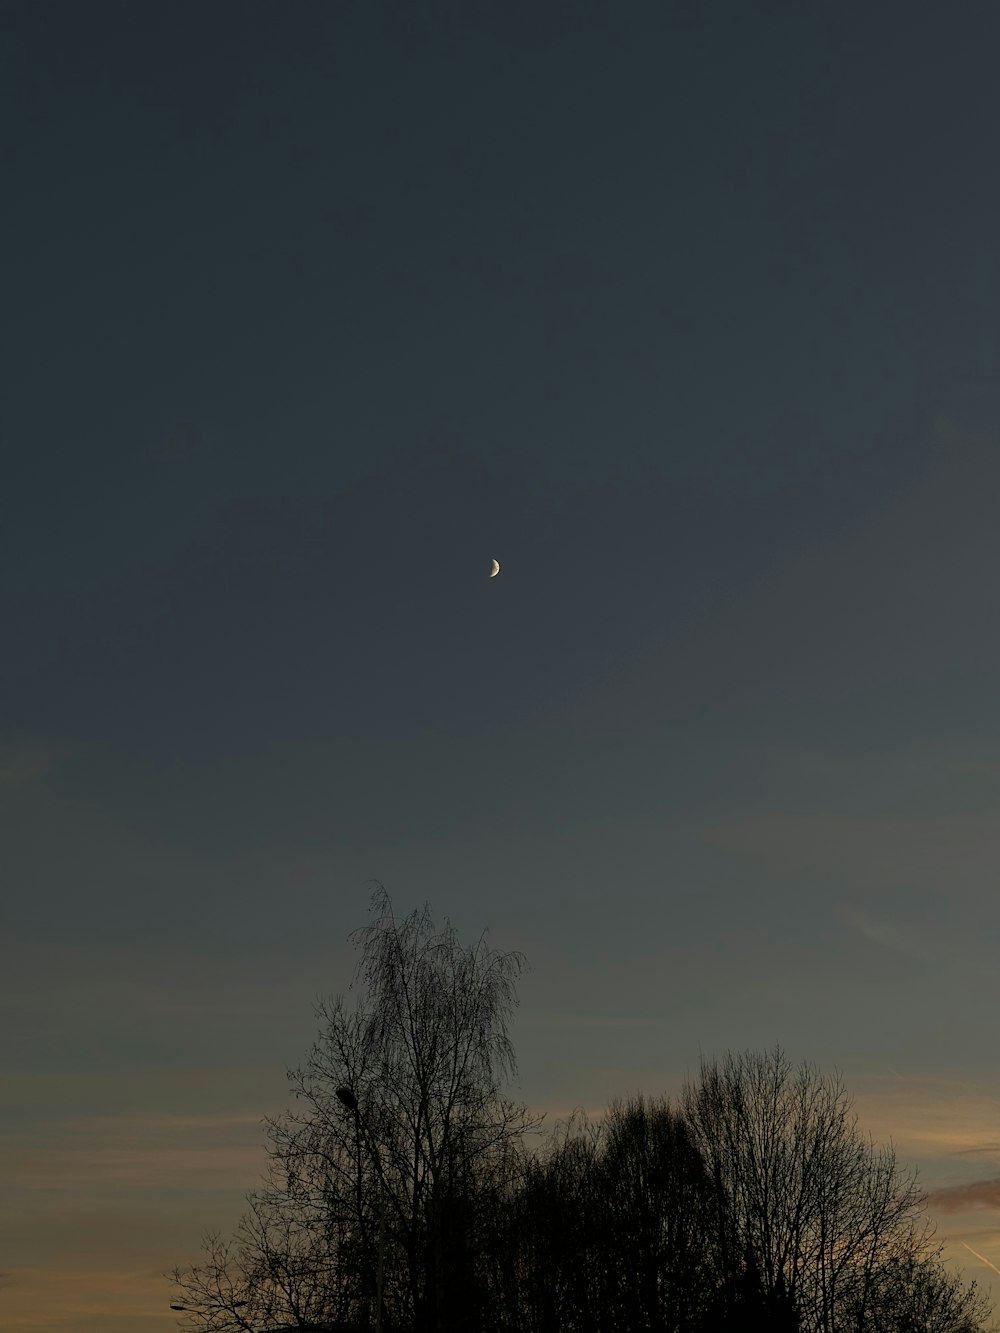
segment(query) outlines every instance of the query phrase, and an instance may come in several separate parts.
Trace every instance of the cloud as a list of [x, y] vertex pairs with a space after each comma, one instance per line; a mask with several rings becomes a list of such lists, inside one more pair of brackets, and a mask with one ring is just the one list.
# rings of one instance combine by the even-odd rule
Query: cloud
[[[142, 1260], [121, 1259], [113, 1250], [116, 1237], [111, 1237], [111, 1243], [103, 1252], [61, 1253], [57, 1263], [47, 1256], [47, 1262], [19, 1267], [17, 1286], [4, 1301], [4, 1326], [14, 1330], [71, 1329], [80, 1333], [131, 1333], [136, 1329], [172, 1327], [167, 1305], [173, 1294], [169, 1283], [161, 1274], [176, 1261], [167, 1249], [161, 1270], [153, 1273], [154, 1254]], [[143, 1219], [131, 1218], [133, 1230]], [[179, 1236], [172, 1244], [184, 1244]]]
[[45, 775], [52, 768], [53, 758], [51, 750], [46, 746], [36, 743], [0, 744], [0, 785], [19, 786], [32, 782]]
[[991, 1208], [1000, 1209], [1000, 1177], [944, 1187], [928, 1191], [928, 1202], [936, 1209], [946, 1213], [956, 1213], [975, 1208]]
[[912, 926], [882, 916], [878, 916], [864, 909], [845, 904], [840, 913], [846, 921], [864, 936], [891, 950], [922, 961], [930, 959], [931, 953], [920, 941], [917, 933]]
[[[991, 1080], [976, 1081], [920, 1071], [905, 1077], [895, 1074], [892, 1081], [865, 1073], [850, 1074], [849, 1086], [856, 1099], [856, 1108], [864, 1123], [881, 1142], [891, 1140], [902, 1157], [918, 1163], [927, 1189], [954, 1189], [956, 1157], [976, 1154], [1000, 1168], [1000, 1145], [995, 1140], [997, 1119], [995, 1085]], [[977, 1164], [978, 1170], [989, 1169], [982, 1163]]]
[[760, 861], [774, 871], [797, 873], [821, 869], [836, 876], [840, 882], [865, 888], [947, 884], [950, 891], [980, 892], [994, 883], [1000, 868], [1000, 825], [995, 807], [983, 813], [957, 812], [950, 814], [849, 814], [770, 810], [738, 820], [705, 822], [697, 831], [704, 843]]
[[31, 1188], [40, 1207], [44, 1195], [57, 1196], [60, 1208], [67, 1208], [73, 1197], [88, 1202], [113, 1186], [117, 1192], [124, 1188], [145, 1191], [160, 1189], [200, 1191], [244, 1191], [256, 1187], [265, 1169], [264, 1145], [259, 1130], [255, 1141], [245, 1145], [203, 1147], [183, 1146], [174, 1149], [100, 1146], [88, 1150], [48, 1146], [21, 1154], [18, 1173], [11, 1166], [8, 1176], [14, 1187]]
[[24, 1205], [34, 1210], [56, 1207], [64, 1209], [110, 1190], [153, 1191], [240, 1191], [255, 1187], [264, 1171], [266, 1143], [261, 1113], [230, 1109], [212, 1115], [200, 1111], [173, 1115], [155, 1112], [130, 1115], [69, 1117], [50, 1125], [41, 1133], [26, 1124], [14, 1132], [10, 1156], [3, 1154], [3, 1173], [11, 1188], [31, 1198]]

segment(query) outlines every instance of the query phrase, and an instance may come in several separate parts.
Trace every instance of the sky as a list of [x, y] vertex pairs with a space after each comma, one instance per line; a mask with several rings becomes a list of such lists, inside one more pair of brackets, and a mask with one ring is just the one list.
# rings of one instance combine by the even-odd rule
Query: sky
[[437, 922], [528, 956], [511, 1033], [521, 1070], [513, 1092], [551, 1124], [635, 1091], [675, 1097], [705, 1057], [775, 1048], [845, 1079], [863, 1130], [917, 1171], [948, 1263], [1000, 1299], [1000, 1072], [997, 1067], [1000, 828], [1000, 525], [1000, 197], [995, 4], [465, 2], [129, 4], [13, 0], [0, 15], [0, 163], [3, 173], [0, 548], [0, 1179], [0, 1310], [18, 1333], [165, 1333], [177, 1325], [165, 1272], [198, 1261], [206, 1230], [231, 1235], [266, 1165], [262, 1119], [291, 1105], [287, 1077], [318, 1037], [317, 998], [347, 990], [357, 959], [347, 935], [368, 921], [372, 879], [383, 882], [401, 916], [428, 901]]

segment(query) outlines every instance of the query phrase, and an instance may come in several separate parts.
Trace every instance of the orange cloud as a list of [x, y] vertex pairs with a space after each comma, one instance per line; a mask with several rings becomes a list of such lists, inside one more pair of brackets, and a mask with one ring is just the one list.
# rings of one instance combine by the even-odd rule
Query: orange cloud
[[0, 784], [9, 785], [21, 785], [32, 781], [41, 776], [51, 768], [52, 756], [46, 748], [40, 745], [18, 744], [0, 744]]
[[947, 1213], [955, 1213], [975, 1208], [988, 1207], [1000, 1209], [1000, 1177], [960, 1185], [944, 1187], [928, 1191], [928, 1201], [934, 1208]]

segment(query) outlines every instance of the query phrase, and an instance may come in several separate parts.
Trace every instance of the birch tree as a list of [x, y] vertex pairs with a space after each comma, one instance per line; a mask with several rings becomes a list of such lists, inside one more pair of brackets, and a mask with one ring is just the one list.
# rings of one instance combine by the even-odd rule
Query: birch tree
[[[521, 953], [490, 951], [482, 935], [474, 947], [462, 948], [452, 925], [436, 933], [428, 906], [397, 922], [389, 896], [380, 884], [372, 896], [373, 921], [350, 938], [362, 955], [348, 992], [317, 1004], [321, 1032], [304, 1067], [287, 1071], [298, 1107], [267, 1121], [270, 1189], [250, 1195], [251, 1211], [241, 1224], [239, 1250], [210, 1255], [210, 1262], [185, 1274], [174, 1272], [191, 1325], [212, 1333], [273, 1326], [277, 1320], [313, 1327], [345, 1320], [434, 1331], [477, 1327], [491, 1261], [485, 1247], [494, 1211], [509, 1193], [511, 1177], [523, 1170], [528, 1137], [541, 1123], [503, 1093], [517, 1069], [507, 1025], [516, 1001], [515, 982], [526, 964]], [[233, 1292], [240, 1305], [218, 1301], [219, 1293]], [[373, 1308], [381, 1286], [381, 1309]]]

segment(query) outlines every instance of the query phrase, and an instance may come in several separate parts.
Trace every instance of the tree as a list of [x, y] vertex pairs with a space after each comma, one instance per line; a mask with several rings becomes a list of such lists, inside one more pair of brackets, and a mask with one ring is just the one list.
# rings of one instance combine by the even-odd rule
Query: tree
[[857, 1117], [849, 1118], [851, 1103], [838, 1079], [820, 1078], [806, 1064], [794, 1075], [778, 1047], [773, 1056], [728, 1057], [724, 1065], [702, 1062], [700, 1086], [686, 1085], [682, 1098], [684, 1113], [706, 1167], [716, 1184], [716, 1241], [726, 1279], [718, 1302], [723, 1325], [746, 1307], [748, 1282], [758, 1287], [765, 1328], [779, 1328], [778, 1317], [811, 1333], [870, 1332], [902, 1333], [905, 1327], [925, 1333], [958, 1333], [961, 1324], [932, 1323], [917, 1308], [956, 1311], [964, 1317], [982, 1313], [942, 1273], [929, 1247], [932, 1229], [918, 1224], [926, 1199], [915, 1186], [916, 1172], [901, 1178], [892, 1147], [879, 1152], [856, 1131]]
[[694, 1333], [717, 1284], [712, 1262], [713, 1185], [678, 1113], [666, 1102], [647, 1102], [640, 1096], [625, 1103], [615, 1100], [603, 1120], [592, 1126], [579, 1111], [552, 1135], [546, 1149], [531, 1162], [521, 1187], [510, 1201], [504, 1227], [495, 1242], [502, 1276], [490, 1308], [504, 1312], [502, 1322], [489, 1325], [490, 1332], [544, 1333], [571, 1328], [576, 1333], [635, 1333], [642, 1330]]
[[967, 1288], [960, 1274], [947, 1272], [940, 1261], [941, 1247], [937, 1246], [933, 1253], [923, 1255], [907, 1254], [888, 1256], [877, 1266], [874, 1277], [877, 1296], [864, 1313], [858, 1308], [847, 1315], [855, 1321], [845, 1326], [877, 1333], [982, 1333], [991, 1309], [984, 1293], [979, 1293], [974, 1279]]
[[351, 938], [361, 949], [354, 1006], [342, 995], [317, 1007], [324, 1024], [305, 1069], [287, 1073], [303, 1109], [268, 1120], [267, 1187], [252, 1194], [233, 1247], [209, 1235], [207, 1261], [173, 1277], [190, 1327], [206, 1333], [256, 1333], [260, 1330], [382, 1327], [433, 1333], [753, 1333], [983, 1333], [984, 1299], [945, 1271], [920, 1216], [926, 1198], [896, 1168], [894, 1153], [860, 1137], [840, 1080], [818, 1077], [807, 1064], [794, 1074], [780, 1051], [702, 1064], [700, 1084], [685, 1086], [680, 1102], [615, 1101], [597, 1126], [576, 1115], [536, 1153], [526, 1143], [541, 1122], [502, 1094], [502, 1080], [516, 1068], [506, 1026], [523, 957], [459, 945], [452, 927], [436, 934], [427, 907], [398, 923], [381, 885], [373, 897], [374, 922]]
[[648, 1102], [640, 1095], [626, 1101], [614, 1100], [602, 1125], [600, 1164], [604, 1205], [600, 1240], [608, 1255], [610, 1298], [621, 1328], [669, 1330], [694, 1328], [712, 1287], [713, 1249], [714, 1185], [686, 1123], [666, 1099]]
[[603, 1209], [603, 1183], [599, 1167], [600, 1127], [590, 1127], [583, 1112], [577, 1112], [554, 1131], [545, 1149], [529, 1165], [509, 1216], [506, 1244], [513, 1253], [516, 1284], [500, 1291], [498, 1303], [505, 1313], [505, 1330], [521, 1333], [547, 1333], [551, 1330], [572, 1329], [576, 1333], [595, 1333], [607, 1323], [607, 1255], [600, 1238]]
[[[517, 1069], [506, 1023], [516, 1000], [514, 984], [525, 964], [522, 954], [490, 951], [483, 935], [474, 948], [462, 949], [451, 926], [435, 934], [428, 906], [397, 923], [388, 893], [378, 884], [372, 897], [373, 922], [350, 938], [362, 949], [355, 979], [365, 990], [350, 1009], [342, 993], [316, 1007], [324, 1025], [305, 1068], [287, 1071], [303, 1110], [268, 1119], [269, 1190], [249, 1195], [251, 1213], [240, 1225], [241, 1246], [236, 1256], [209, 1237], [209, 1264], [173, 1274], [193, 1326], [217, 1333], [286, 1321], [311, 1325], [363, 1319], [373, 1307], [381, 1232], [384, 1227], [383, 1324], [433, 1331], [476, 1327], [492, 1261], [485, 1247], [494, 1212], [509, 1194], [511, 1178], [523, 1171], [527, 1137], [542, 1123], [502, 1094], [502, 1080]], [[353, 1114], [336, 1095], [344, 1085], [354, 1094], [358, 1110]], [[234, 1293], [244, 1305], [234, 1310]]]

